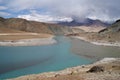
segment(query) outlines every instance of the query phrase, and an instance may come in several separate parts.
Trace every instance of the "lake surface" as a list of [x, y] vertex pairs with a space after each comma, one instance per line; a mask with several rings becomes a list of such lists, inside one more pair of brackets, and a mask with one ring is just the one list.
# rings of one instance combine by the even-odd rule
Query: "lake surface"
[[65, 69], [65, 68], [79, 65], [91, 63], [95, 60], [76, 55], [72, 53], [70, 49], [71, 49], [71, 40], [66, 37], [57, 37], [55, 38], [58, 42], [58, 43], [50, 45], [41, 46], [37, 46], [21, 47], [0, 47], [0, 79], [10, 78], [19, 76], [29, 74], [34, 74], [42, 72], [55, 71]]
[[[99, 58], [103, 58], [105, 53], [105, 57], [109, 56], [111, 54], [110, 58], [111, 57], [116, 57], [117, 54], [117, 57], [120, 57], [120, 48], [114, 47], [106, 47], [93, 45], [89, 43], [80, 40], [74, 39], [72, 39], [72, 40], [66, 37], [55, 37], [58, 43], [50, 45], [41, 46], [17, 47], [0, 47], [0, 79], [12, 78], [15, 77], [30, 74], [35, 74], [43, 72], [55, 71], [64, 69], [70, 67], [86, 64], [92, 63], [93, 62], [97, 60], [97, 59], [87, 55], [93, 55], [94, 53], [96, 58], [96, 54], [97, 52], [101, 53], [101, 54], [97, 56], [102, 56]], [[116, 54], [113, 54], [114, 53]]]

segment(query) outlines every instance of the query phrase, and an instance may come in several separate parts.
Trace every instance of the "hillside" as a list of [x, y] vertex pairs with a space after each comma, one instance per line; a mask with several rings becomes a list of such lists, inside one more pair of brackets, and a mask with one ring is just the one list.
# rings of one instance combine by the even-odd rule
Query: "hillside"
[[13, 29], [2, 27], [0, 27], [0, 34], [3, 33], [28, 33], [23, 31]]
[[88, 39], [92, 41], [97, 42], [97, 44], [101, 43], [105, 43], [109, 44], [107, 43], [112, 44], [116, 44], [114, 45], [118, 44], [119, 46], [120, 40], [120, 20], [118, 20], [115, 22], [110, 26], [102, 30], [97, 33], [90, 33], [86, 35], [88, 36], [85, 35], [87, 38]]
[[41, 33], [54, 34], [58, 34], [59, 35], [68, 33], [72, 31], [70, 28], [63, 26], [58, 25], [56, 24], [52, 24], [44, 23], [33, 21], [29, 21], [24, 19], [18, 18], [13, 18], [5, 19], [1, 17], [0, 18], [0, 27], [3, 27], [17, 30], [29, 32]]
[[106, 34], [111, 33], [119, 33], [120, 31], [120, 20], [118, 20], [109, 27], [105, 29], [100, 31], [99, 33], [108, 33]]
[[85, 32], [87, 31], [83, 32], [74, 34], [69, 34], [66, 36], [74, 36], [79, 39], [81, 39], [85, 41], [87, 41], [94, 44], [98, 45], [113, 46], [120, 46], [120, 20], [118, 20], [112, 24], [108, 27], [97, 32], [95, 32], [96, 30], [93, 32], [94, 31], [90, 32], [91, 30], [91, 29], [94, 30], [94, 29], [91, 28], [90, 31], [88, 32], [89, 31]]
[[120, 20], [118, 20], [109, 27], [100, 31], [99, 30], [98, 37], [99, 37], [106, 40], [110, 42], [116, 42], [116, 41], [120, 42]]
[[84, 31], [85, 32], [98, 32], [106, 28], [107, 27], [99, 26], [100, 27], [96, 26], [78, 26], [74, 27], [71, 28], [75, 29], [80, 29]]

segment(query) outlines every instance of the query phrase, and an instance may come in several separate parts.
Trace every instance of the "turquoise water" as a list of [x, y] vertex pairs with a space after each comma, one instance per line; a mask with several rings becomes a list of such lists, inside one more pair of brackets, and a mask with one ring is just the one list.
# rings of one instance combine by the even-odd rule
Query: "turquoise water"
[[21, 47], [0, 47], [0, 79], [13, 78], [19, 76], [30, 74], [35, 74], [43, 72], [54, 71], [61, 70], [66, 68], [75, 66], [84, 64], [88, 64], [94, 62], [95, 60], [76, 55], [71, 51], [71, 40], [69, 38], [65, 37], [57, 37], [55, 38], [58, 42], [58, 43], [50, 45], [41, 46], [37, 46]]

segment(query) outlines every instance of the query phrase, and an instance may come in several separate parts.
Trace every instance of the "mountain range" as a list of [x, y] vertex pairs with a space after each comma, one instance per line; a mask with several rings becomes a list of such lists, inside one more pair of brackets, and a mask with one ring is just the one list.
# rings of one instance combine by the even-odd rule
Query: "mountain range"
[[[88, 26], [93, 25], [100, 26], [98, 25], [103, 26], [107, 27], [105, 26], [109, 24], [101, 22], [100, 20], [96, 20], [86, 19], [85, 22], [81, 22], [83, 23], [79, 22], [75, 21], [75, 20], [69, 23], [69, 25], [65, 24], [65, 21], [64, 24], [62, 23], [57, 24], [47, 23], [33, 21], [29, 21], [25, 19], [17, 18], [9, 18], [7, 19], [0, 17], [0, 27], [8, 28], [17, 30], [29, 32], [42, 33], [52, 34], [57, 35], [61, 35], [66, 34], [73, 33], [73, 29], [67, 26], [85, 25]], [[102, 30], [98, 32], [100, 36], [101, 35], [106, 35], [112, 37], [116, 35], [117, 36], [119, 36], [118, 32], [119, 34], [120, 32], [120, 20], [117, 20], [117, 21], [108, 27]], [[61, 24], [63, 25], [60, 25]]]
[[54, 34], [61, 35], [62, 34], [66, 34], [72, 32], [72, 31], [69, 27], [63, 26], [57, 24], [53, 24], [40, 22], [33, 21], [29, 21], [25, 19], [17, 18], [9, 18], [7, 19], [0, 17], [0, 27], [3, 27], [17, 30], [29, 32], [41, 33]]
[[68, 26], [74, 27], [75, 26], [96, 26], [100, 27], [98, 26], [106, 27], [110, 25], [109, 23], [106, 23], [99, 20], [94, 20], [87, 18], [83, 20], [75, 20], [75, 19], [70, 22], [58, 22], [58, 24]]

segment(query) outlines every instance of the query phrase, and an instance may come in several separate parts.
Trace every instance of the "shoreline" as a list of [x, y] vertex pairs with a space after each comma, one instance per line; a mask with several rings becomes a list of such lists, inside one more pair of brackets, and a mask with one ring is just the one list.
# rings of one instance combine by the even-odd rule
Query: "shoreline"
[[[120, 63], [120, 58], [103, 58], [103, 59], [92, 64], [77, 66], [78, 67], [67, 68], [63, 70], [59, 71], [51, 72], [46, 72], [38, 74], [33, 74], [22, 76], [16, 78], [8, 79], [6, 80], [45, 80], [43, 79], [48, 80], [58, 80], [55, 78], [59, 77], [68, 76], [74, 75], [72, 76], [77, 75], [79, 75], [77, 76], [81, 75], [81, 77], [86, 78], [83, 80], [94, 80], [92, 79], [96, 80], [104, 80], [104, 78], [108, 78], [108, 74], [113, 77], [113, 79], [109, 78], [112, 80], [116, 80], [120, 77], [119, 73], [120, 71], [119, 69], [120, 65], [117, 63]], [[104, 72], [96, 73], [89, 73], [85, 72], [87, 71], [94, 66], [97, 66], [95, 65], [104, 66], [105, 66], [106, 70]], [[110, 67], [112, 66], [114, 66], [118, 67], [118, 71], [117, 73], [115, 68], [116, 75], [115, 73], [114, 75], [114, 69], [112, 72], [110, 68], [110, 71], [109, 68], [107, 70], [107, 67]], [[100, 79], [97, 79], [99, 78], [100, 76]], [[103, 76], [103, 79], [101, 79], [102, 78]], [[48, 79], [51, 78], [53, 79]], [[89, 79], [90, 77], [91, 79]], [[110, 75], [109, 73], [110, 72]], [[101, 76], [102, 74], [102, 77]], [[93, 77], [94, 76], [96, 77]]]
[[53, 44], [57, 42], [54, 38], [53, 40], [54, 36], [46, 38], [38, 38], [26, 39], [14, 40], [0, 41], [0, 46], [33, 46], [42, 45], [46, 45]]
[[118, 42], [114, 42], [102, 41], [93, 41], [89, 40], [84, 37], [74, 36], [72, 36], [72, 38], [76, 38], [90, 43], [92, 44], [105, 46], [109, 46], [120, 47], [120, 43]]
[[91, 42], [92, 44], [105, 46], [109, 46], [120, 47], [120, 43], [116, 42], [115, 43], [111, 42], [113, 43], [109, 42], [101, 42], [97, 41], [99, 42]]

